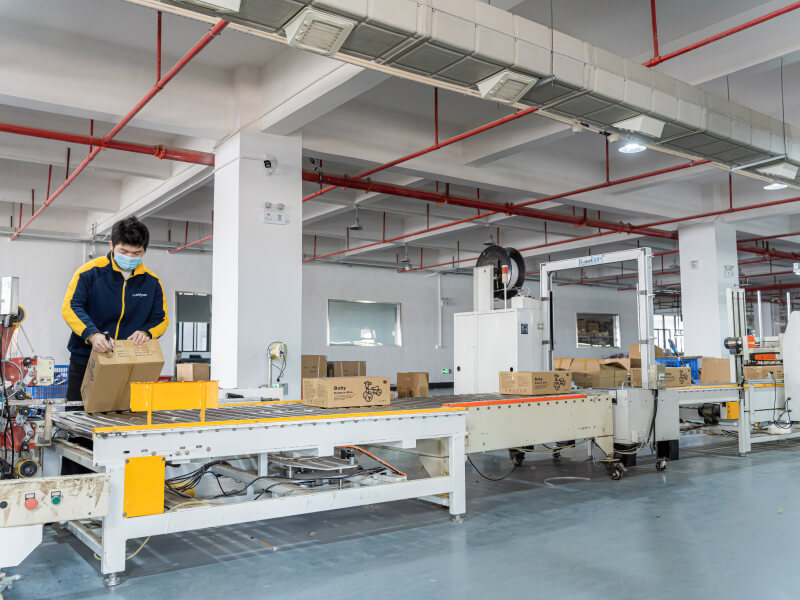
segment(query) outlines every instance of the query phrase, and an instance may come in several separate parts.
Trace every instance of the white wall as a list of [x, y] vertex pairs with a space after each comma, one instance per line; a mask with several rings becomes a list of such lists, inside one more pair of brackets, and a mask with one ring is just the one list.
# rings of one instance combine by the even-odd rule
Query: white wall
[[[442, 312], [442, 347], [437, 350], [437, 277], [426, 277], [424, 272], [398, 274], [391, 270], [333, 265], [305, 264], [303, 270], [302, 349], [290, 348], [290, 356], [297, 357], [301, 354], [325, 354], [331, 360], [367, 360], [368, 373], [390, 376], [393, 381], [398, 371], [429, 371], [432, 382], [451, 382], [453, 376], [440, 373], [443, 368], [453, 368], [453, 313], [472, 310], [472, 277], [464, 275], [441, 275], [442, 296], [447, 300]], [[21, 277], [20, 301], [29, 313], [24, 326], [38, 354], [55, 357], [57, 364], [68, 363], [67, 343], [69, 331], [61, 316], [61, 304], [70, 276], [86, 259], [84, 245], [66, 242], [2, 239], [0, 243], [1, 274]], [[599, 357], [626, 351], [628, 345], [636, 341], [635, 292], [621, 292], [589, 286], [555, 286], [556, 356]], [[327, 347], [327, 299], [392, 301], [401, 303], [403, 335], [403, 347]], [[164, 375], [173, 373], [175, 305], [175, 291], [211, 293], [211, 255], [187, 252], [170, 255], [165, 251], [150, 249], [144, 263], [162, 279], [167, 298], [171, 323], [161, 342], [165, 358]], [[622, 340], [620, 350], [576, 349], [576, 312], [605, 312], [619, 314]]]
[[[442, 368], [453, 368], [453, 313], [472, 310], [472, 277], [463, 275], [442, 275], [442, 296], [448, 300], [443, 312], [443, 348], [435, 349], [438, 340], [436, 314], [437, 277], [425, 277], [423, 273], [397, 274], [391, 270], [306, 263], [303, 268], [303, 354], [324, 354], [331, 360], [367, 360], [367, 374], [390, 376], [394, 380], [397, 372], [422, 370], [430, 372], [431, 382], [451, 382], [453, 375], [442, 375]], [[626, 352], [629, 345], [637, 341], [636, 299], [633, 291], [620, 292], [600, 287], [578, 286], [555, 286], [555, 308], [556, 356], [603, 357]], [[403, 347], [386, 347], [368, 348], [345, 346], [328, 347], [327, 342], [327, 303], [328, 299], [392, 301], [401, 303]], [[576, 316], [578, 312], [612, 313], [620, 316], [621, 347], [604, 349], [577, 349]]]
[[[20, 277], [20, 303], [28, 312], [23, 326], [38, 355], [54, 357], [57, 364], [67, 364], [69, 359], [67, 344], [70, 332], [61, 315], [61, 307], [65, 291], [73, 272], [87, 260], [84, 244], [69, 242], [19, 239], [11, 242], [7, 239], [0, 239], [0, 274]], [[149, 249], [145, 257], [145, 265], [156, 273], [163, 282], [171, 322], [164, 336], [160, 339], [165, 360], [164, 374], [172, 374], [174, 358], [175, 291], [184, 291], [211, 293], [211, 255], [187, 252], [170, 255], [164, 250]], [[24, 339], [20, 343], [23, 354], [30, 352]], [[105, 252], [104, 246], [97, 245], [98, 252]]]
[[[442, 347], [438, 350], [437, 309], [437, 276], [425, 278], [425, 272], [398, 273], [387, 269], [315, 264], [308, 263], [303, 266], [303, 354], [324, 354], [331, 360], [367, 360], [367, 374], [387, 376], [394, 382], [398, 371], [429, 371], [431, 382], [452, 382], [453, 376], [441, 374], [443, 368], [453, 369], [453, 313], [472, 310], [472, 277], [460, 275], [441, 275], [442, 295], [448, 301], [442, 312]], [[327, 347], [327, 303], [328, 299], [401, 302], [402, 347], [383, 347], [367, 348], [351, 346]]]
[[[629, 345], [638, 341], [635, 291], [621, 291], [595, 286], [576, 285], [560, 286], [556, 284], [554, 288], [554, 296], [553, 303], [555, 307], [554, 323], [555, 337], [555, 357], [598, 358], [604, 358], [614, 354], [627, 353]], [[579, 313], [602, 313], [619, 315], [620, 335], [620, 348], [577, 348], [577, 315]]]

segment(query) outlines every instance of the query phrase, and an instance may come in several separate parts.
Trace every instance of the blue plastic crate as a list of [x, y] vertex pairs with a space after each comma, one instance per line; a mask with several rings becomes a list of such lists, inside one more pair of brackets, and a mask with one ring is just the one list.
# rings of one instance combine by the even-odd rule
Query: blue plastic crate
[[47, 399], [66, 398], [69, 366], [67, 365], [55, 365], [54, 372], [54, 384], [47, 386], [31, 386], [26, 389], [30, 395], [32, 399]]
[[691, 371], [692, 384], [696, 384], [700, 383], [699, 362], [699, 358], [655, 358], [656, 362], [663, 364], [667, 367], [689, 367]]

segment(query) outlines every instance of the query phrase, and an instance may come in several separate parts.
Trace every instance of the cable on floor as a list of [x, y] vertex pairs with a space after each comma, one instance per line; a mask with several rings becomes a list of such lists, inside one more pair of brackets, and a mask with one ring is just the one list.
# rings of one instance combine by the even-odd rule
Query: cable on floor
[[503, 480], [511, 475], [516, 469], [518, 465], [515, 463], [510, 471], [506, 474], [501, 477], [496, 478], [487, 475], [481, 472], [473, 462], [470, 456], [467, 456], [467, 460], [481, 477], [490, 481], [499, 481]]

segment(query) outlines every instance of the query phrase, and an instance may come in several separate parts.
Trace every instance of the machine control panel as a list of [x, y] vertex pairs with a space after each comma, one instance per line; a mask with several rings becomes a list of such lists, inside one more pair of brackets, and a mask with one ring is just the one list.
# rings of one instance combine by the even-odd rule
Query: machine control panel
[[105, 473], [26, 479], [5, 480], [0, 482], [0, 527], [10, 527], [105, 516], [108, 510], [109, 477]]

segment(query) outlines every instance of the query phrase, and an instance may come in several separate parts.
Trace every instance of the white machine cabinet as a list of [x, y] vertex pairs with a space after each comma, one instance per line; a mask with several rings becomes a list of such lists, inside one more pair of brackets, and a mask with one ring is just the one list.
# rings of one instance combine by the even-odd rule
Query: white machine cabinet
[[531, 298], [518, 296], [509, 300], [510, 308], [503, 309], [458, 313], [454, 315], [454, 349], [455, 369], [454, 376], [455, 394], [495, 393], [499, 391], [499, 371], [544, 371], [542, 357], [542, 333], [541, 310], [539, 301]]

